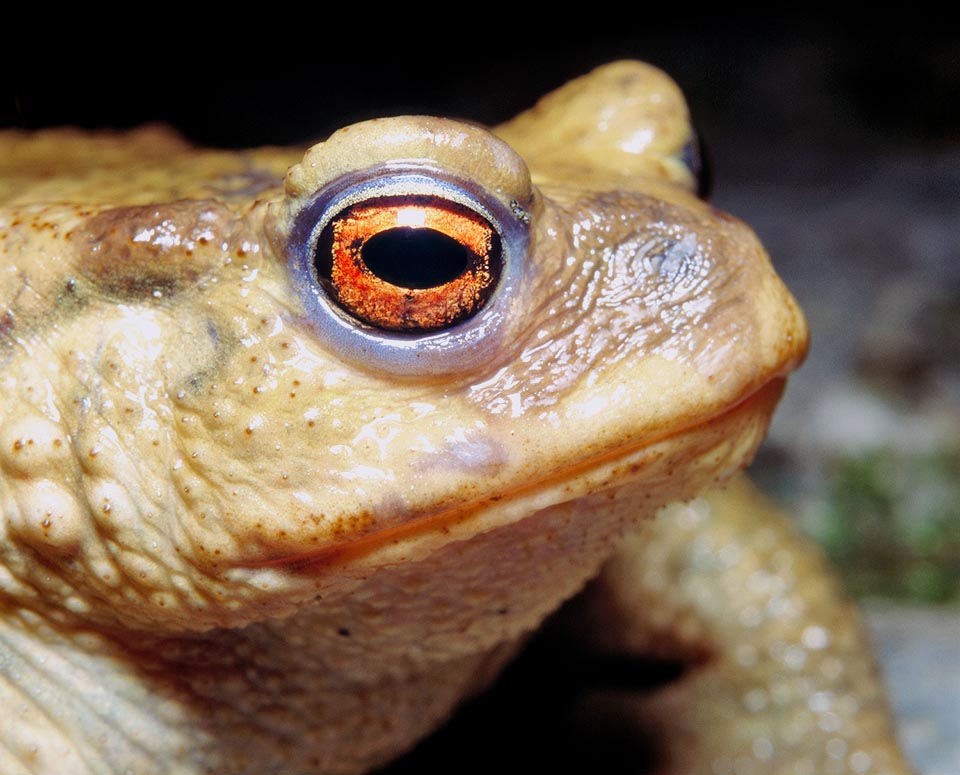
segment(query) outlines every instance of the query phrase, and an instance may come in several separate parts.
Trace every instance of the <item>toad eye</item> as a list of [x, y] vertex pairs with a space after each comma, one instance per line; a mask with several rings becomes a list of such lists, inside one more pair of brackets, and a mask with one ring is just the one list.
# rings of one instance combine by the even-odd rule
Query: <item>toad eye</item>
[[292, 276], [315, 332], [336, 353], [361, 365], [400, 374], [423, 375], [461, 371], [487, 363], [510, 337], [522, 314], [530, 215], [520, 199], [422, 163], [390, 162], [334, 178], [298, 207], [288, 245]]
[[503, 267], [500, 236], [487, 218], [463, 204], [435, 195], [404, 195], [373, 198], [352, 204], [332, 216], [318, 237], [314, 260], [318, 280], [340, 308], [364, 323], [386, 331], [428, 332], [445, 329], [475, 315], [486, 304], [496, 287]]

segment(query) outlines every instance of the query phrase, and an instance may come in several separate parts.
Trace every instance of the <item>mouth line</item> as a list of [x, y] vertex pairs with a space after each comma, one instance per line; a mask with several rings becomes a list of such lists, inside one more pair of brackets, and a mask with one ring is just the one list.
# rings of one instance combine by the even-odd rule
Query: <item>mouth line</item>
[[[557, 503], [565, 502], [630, 481], [630, 474], [644, 466], [629, 461], [657, 445], [725, 421], [758, 405], [769, 417], [785, 387], [786, 377], [778, 376], [745, 393], [742, 398], [711, 415], [695, 417], [668, 432], [648, 435], [632, 444], [623, 445], [607, 452], [566, 466], [552, 473], [477, 499], [396, 525], [316, 550], [262, 560], [239, 563], [234, 567], [251, 569], [280, 568], [295, 572], [311, 572], [319, 566], [327, 567], [341, 565], [386, 546], [398, 544], [421, 535], [450, 533], [453, 528], [488, 510], [508, 504], [534, 500], [537, 494], [563, 489], [565, 484], [605, 479], [605, 484], [581, 486], [584, 491], [540, 506], [531, 505], [530, 513]], [[742, 460], [738, 469], [748, 464], [750, 460]]]

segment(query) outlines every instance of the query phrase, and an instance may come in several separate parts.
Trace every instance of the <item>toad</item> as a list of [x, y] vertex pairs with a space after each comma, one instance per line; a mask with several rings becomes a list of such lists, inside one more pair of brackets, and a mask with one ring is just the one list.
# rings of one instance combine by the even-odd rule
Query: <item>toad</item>
[[361, 773], [385, 764], [441, 725], [461, 702], [484, 690], [552, 612], [582, 591], [562, 626], [593, 650], [632, 658], [669, 657], [687, 665], [675, 682], [617, 699], [637, 727], [655, 730], [660, 771], [678, 773], [902, 773], [885, 702], [854, 613], [817, 554], [735, 474], [752, 458], [789, 373], [803, 359], [807, 336], [803, 317], [749, 228], [698, 199], [691, 129], [683, 97], [667, 76], [643, 64], [622, 61], [576, 80], [493, 132], [454, 120], [416, 116], [373, 120], [344, 128], [305, 152], [269, 149], [238, 153], [196, 149], [163, 128], [108, 135], [66, 130], [4, 134], [0, 165], [0, 708], [1, 773]]

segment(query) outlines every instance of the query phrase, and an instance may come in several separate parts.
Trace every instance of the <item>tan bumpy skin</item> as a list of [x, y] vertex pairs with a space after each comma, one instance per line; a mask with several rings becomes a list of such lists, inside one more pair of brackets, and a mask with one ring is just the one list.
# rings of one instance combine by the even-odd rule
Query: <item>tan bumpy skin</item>
[[[751, 460], [790, 371], [804, 358], [807, 334], [803, 317], [748, 227], [699, 200], [683, 151], [693, 140], [684, 100], [670, 79], [647, 65], [622, 61], [572, 82], [495, 132], [445, 119], [401, 116], [348, 127], [310, 149], [227, 153], [196, 149], [162, 128], [119, 134], [60, 131], [0, 134], [0, 771], [4, 775], [361, 773], [409, 750], [490, 682], [548, 615], [594, 580], [568, 617], [565, 629], [599, 652], [677, 658], [689, 664], [679, 680], [649, 695], [618, 697], [638, 729], [655, 730], [661, 745], [658, 773], [906, 774], [860, 625], [819, 555], [742, 484], [715, 490]], [[499, 234], [491, 254], [501, 278], [485, 308], [447, 331], [386, 334], [334, 307], [325, 292], [323, 245], [344, 190], [347, 204], [396, 205], [398, 229], [420, 229], [427, 210], [456, 225], [460, 206]], [[364, 273], [375, 258], [365, 242], [343, 266]], [[444, 295], [438, 279], [427, 290], [392, 286], [391, 295]]]

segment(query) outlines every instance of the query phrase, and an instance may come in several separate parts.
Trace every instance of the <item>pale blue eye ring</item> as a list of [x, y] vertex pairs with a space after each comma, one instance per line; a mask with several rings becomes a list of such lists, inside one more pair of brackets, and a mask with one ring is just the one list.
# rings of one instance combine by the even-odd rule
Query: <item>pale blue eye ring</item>
[[[410, 376], [464, 372], [488, 363], [516, 325], [521, 310], [529, 233], [529, 215], [512, 202], [508, 204], [472, 182], [456, 178], [425, 163], [388, 163], [341, 177], [325, 186], [308, 199], [296, 215], [288, 243], [289, 268], [306, 314], [322, 343], [342, 358], [369, 369]], [[497, 284], [476, 314], [439, 331], [385, 331], [346, 312], [332, 295], [328, 284], [318, 271], [317, 247], [328, 224], [348, 209], [365, 201], [427, 196], [472, 211], [492, 226], [499, 240]]]

